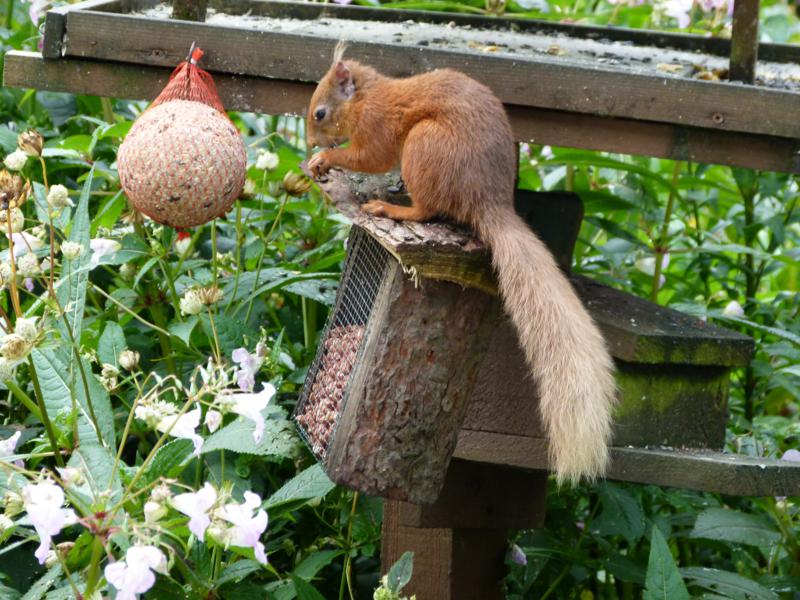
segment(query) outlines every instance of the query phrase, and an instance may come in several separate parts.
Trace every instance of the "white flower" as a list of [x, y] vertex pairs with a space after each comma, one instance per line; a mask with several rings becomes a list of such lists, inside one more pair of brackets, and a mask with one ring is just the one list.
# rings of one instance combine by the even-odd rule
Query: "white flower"
[[22, 432], [18, 431], [11, 436], [5, 440], [0, 441], [0, 460], [7, 456], [13, 455], [14, 453], [20, 437]]
[[6, 381], [11, 379], [14, 375], [15, 369], [18, 364], [18, 361], [10, 361], [4, 357], [0, 357], [0, 381]]
[[5, 514], [0, 514], [0, 536], [10, 529], [16, 526], [14, 521]]
[[215, 432], [219, 427], [222, 421], [222, 414], [217, 411], [212, 409], [207, 411], [204, 422], [208, 429], [211, 433]]
[[61, 252], [64, 258], [71, 260], [75, 260], [83, 254], [84, 248], [82, 244], [75, 242], [69, 241], [65, 241], [61, 246]]
[[279, 162], [279, 157], [277, 154], [267, 151], [262, 151], [259, 155], [256, 162], [256, 168], [263, 170], [273, 170], [278, 166]]
[[171, 501], [172, 505], [180, 512], [190, 517], [188, 526], [191, 532], [201, 541], [204, 540], [205, 532], [211, 521], [210, 517], [208, 513], [217, 500], [217, 492], [209, 482], [206, 482], [201, 490], [195, 493], [185, 493], [174, 496]]
[[38, 338], [39, 332], [36, 324], [39, 317], [31, 317], [27, 318], [21, 317], [15, 321], [15, 333], [21, 336], [26, 342], [33, 343]]
[[29, 518], [40, 538], [40, 544], [35, 553], [40, 564], [44, 564], [51, 544], [52, 536], [57, 535], [63, 527], [77, 522], [77, 517], [73, 510], [63, 508], [65, 497], [62, 489], [51, 481], [47, 480], [37, 484], [28, 484], [22, 490], [23, 502]]
[[144, 510], [145, 522], [149, 525], [153, 525], [166, 515], [168, 509], [161, 503], [150, 500], [144, 504]]
[[62, 481], [65, 486], [74, 485], [81, 485], [84, 481], [83, 473], [80, 469], [72, 467], [56, 467], [57, 470]]
[[256, 494], [248, 491], [244, 493], [245, 502], [241, 504], [228, 504], [216, 513], [220, 518], [232, 524], [226, 535], [226, 540], [231, 546], [253, 548], [256, 560], [263, 564], [268, 563], [264, 550], [264, 546], [259, 539], [266, 529], [268, 524], [268, 516], [265, 510], [259, 508], [261, 504], [261, 498]]
[[135, 417], [146, 422], [148, 426], [156, 428], [159, 422], [167, 416], [176, 414], [177, 409], [173, 403], [157, 400], [152, 402], [148, 402], [137, 405], [134, 413]]
[[90, 239], [90, 248], [92, 252], [90, 260], [90, 268], [94, 268], [99, 265], [101, 259], [105, 256], [112, 255], [121, 249], [121, 244], [115, 240], [102, 238]]
[[194, 445], [194, 455], [199, 456], [203, 441], [201, 436], [198, 435], [195, 430], [199, 427], [201, 414], [200, 406], [180, 416], [174, 415], [165, 416], [157, 423], [156, 428], [158, 431], [165, 432], [169, 431], [169, 435], [179, 438], [191, 440]]
[[266, 355], [266, 347], [263, 343], [259, 342], [256, 349], [256, 353], [252, 354], [248, 352], [245, 348], [238, 348], [233, 351], [232, 356], [233, 361], [239, 365], [239, 369], [234, 373], [240, 390], [249, 392], [253, 390], [255, 383], [255, 376], [263, 363]]
[[167, 563], [165, 555], [157, 548], [153, 546], [132, 546], [127, 550], [125, 559], [106, 565], [104, 572], [107, 581], [117, 589], [116, 600], [135, 600], [138, 594], [146, 593], [155, 583], [155, 576], [153, 572], [167, 573]]
[[195, 288], [193, 288], [186, 291], [180, 301], [180, 309], [182, 313], [192, 315], [199, 314], [203, 309], [203, 304], [200, 297], [199, 290]]
[[264, 427], [264, 419], [262, 412], [267, 406], [269, 402], [276, 393], [276, 389], [272, 384], [266, 383], [263, 387], [262, 391], [258, 393], [248, 393], [222, 394], [221, 399], [228, 410], [253, 421], [255, 425], [253, 436], [255, 442], [259, 443], [263, 435]]
[[686, 28], [690, 23], [690, 14], [694, 0], [665, 0], [662, 5], [662, 9], [667, 16], [674, 18], [678, 21], [678, 28]]
[[0, 354], [9, 361], [19, 361], [27, 356], [31, 349], [30, 343], [18, 333], [10, 333], [5, 335], [0, 343]]
[[120, 366], [127, 371], [134, 371], [138, 366], [140, 358], [140, 354], [139, 352], [126, 349], [119, 354], [118, 361]]
[[728, 303], [723, 310], [723, 315], [730, 317], [734, 317], [741, 318], [745, 315], [743, 308], [738, 301], [733, 300]]
[[69, 197], [68, 189], [64, 186], [60, 184], [56, 184], [51, 187], [47, 195], [47, 202], [51, 209], [61, 209], [67, 207], [74, 207], [74, 202]]
[[250, 197], [254, 196], [256, 192], [256, 185], [255, 181], [249, 178], [246, 178], [242, 194], [243, 196]]
[[36, 275], [41, 271], [39, 261], [35, 254], [31, 253], [25, 253], [17, 262], [17, 272], [23, 277], [31, 277]]
[[43, 241], [39, 238], [26, 232], [17, 232], [12, 234], [11, 239], [13, 246], [13, 252], [15, 257], [21, 256], [29, 251], [35, 251], [43, 247]]
[[20, 171], [26, 164], [29, 156], [21, 150], [15, 150], [15, 151], [7, 155], [4, 161], [5, 166], [12, 171]]
[[187, 252], [192, 243], [192, 239], [190, 235], [182, 235], [183, 232], [180, 232], [175, 243], [175, 249], [176, 253], [180, 256], [184, 256]]

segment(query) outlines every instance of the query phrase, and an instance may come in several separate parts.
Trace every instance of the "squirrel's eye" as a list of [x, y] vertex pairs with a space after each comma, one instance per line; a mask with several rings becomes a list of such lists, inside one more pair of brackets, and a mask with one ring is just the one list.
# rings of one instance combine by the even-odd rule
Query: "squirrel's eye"
[[324, 108], [319, 108], [315, 111], [314, 116], [315, 120], [320, 121], [326, 116], [326, 109]]

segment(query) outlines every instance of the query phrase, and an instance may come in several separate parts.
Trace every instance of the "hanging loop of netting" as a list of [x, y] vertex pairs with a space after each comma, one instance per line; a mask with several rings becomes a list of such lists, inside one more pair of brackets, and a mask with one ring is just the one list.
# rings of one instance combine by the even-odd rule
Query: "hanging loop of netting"
[[196, 65], [204, 53], [200, 48], [193, 45], [187, 60], [178, 65], [171, 75], [168, 83], [150, 107], [174, 100], [185, 100], [199, 102], [210, 106], [225, 114], [225, 109], [219, 97], [214, 81], [209, 73]]

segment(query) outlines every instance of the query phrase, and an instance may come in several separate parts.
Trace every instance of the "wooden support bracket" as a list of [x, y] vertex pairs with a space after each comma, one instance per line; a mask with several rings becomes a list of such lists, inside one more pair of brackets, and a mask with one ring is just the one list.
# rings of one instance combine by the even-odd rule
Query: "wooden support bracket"
[[729, 71], [731, 80], [751, 84], [755, 82], [759, 45], [759, 16], [760, 0], [736, 0], [734, 5], [733, 28], [731, 42], [730, 64]]

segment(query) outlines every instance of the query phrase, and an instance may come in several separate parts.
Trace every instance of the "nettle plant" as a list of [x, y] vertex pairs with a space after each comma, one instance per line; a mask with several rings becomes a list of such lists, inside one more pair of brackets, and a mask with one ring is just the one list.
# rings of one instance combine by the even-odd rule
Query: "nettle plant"
[[[284, 531], [299, 508], [329, 493], [335, 487], [303, 453], [285, 410], [274, 402], [279, 387], [291, 392], [303, 380], [294, 363], [312, 351], [317, 327], [308, 298], [325, 302], [333, 291], [321, 289], [335, 274], [274, 267], [272, 258], [293, 253], [280, 228], [281, 216], [311, 185], [299, 175], [275, 173], [288, 147], [255, 156], [248, 193], [224, 233], [214, 224], [191, 235], [166, 229], [127, 210], [112, 171], [103, 160], [93, 161], [58, 142], [44, 149], [42, 136], [32, 130], [17, 136], [18, 149], [7, 154], [0, 176], [0, 219], [5, 247], [0, 253], [0, 284], [7, 301], [0, 303], [0, 379], [8, 392], [0, 444], [0, 560], [7, 578], [2, 597], [16, 597], [29, 586], [41, 597], [85, 598], [134, 598], [149, 591], [159, 597], [220, 597], [241, 591], [242, 579], [260, 581], [257, 593], [273, 592], [284, 598], [322, 596], [306, 581], [341, 556], [342, 589], [352, 589], [350, 562], [362, 542], [371, 556], [377, 535], [366, 523], [360, 542], [354, 542], [351, 528], [358, 500], [339, 494], [351, 510], [335, 517], [314, 511], [322, 523], [349, 521], [351, 529], [319, 543], [342, 546], [335, 550], [295, 548]], [[257, 325], [272, 316], [276, 325], [285, 300], [278, 292], [291, 287], [308, 315], [299, 331], [306, 344], [288, 345], [282, 325], [276, 336]], [[80, 191], [48, 183], [47, 156], [66, 156], [79, 155]], [[283, 568], [303, 567], [282, 576], [268, 560], [268, 508], [278, 514], [275, 543]], [[122, 136], [131, 123], [98, 124], [90, 139], [89, 155], [102, 139]], [[266, 468], [263, 461], [293, 464], [286, 477]], [[20, 561], [31, 566], [34, 579], [9, 565]], [[336, 236], [341, 223], [315, 234]], [[272, 191], [274, 196], [254, 192], [256, 187]]]

